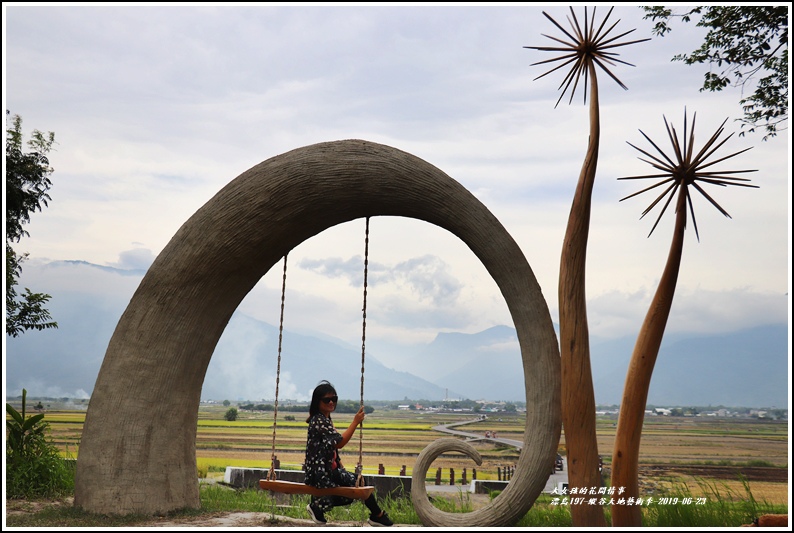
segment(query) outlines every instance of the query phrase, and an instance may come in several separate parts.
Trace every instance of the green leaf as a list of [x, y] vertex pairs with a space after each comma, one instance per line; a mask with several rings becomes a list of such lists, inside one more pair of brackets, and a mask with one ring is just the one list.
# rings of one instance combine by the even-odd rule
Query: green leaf
[[24, 422], [22, 426], [24, 431], [27, 431], [36, 426], [44, 417], [44, 412], [33, 416], [29, 418]]
[[19, 412], [14, 409], [14, 407], [7, 403], [6, 406], [6, 410], [9, 415], [19, 424], [21, 425], [23, 422], [22, 416]]

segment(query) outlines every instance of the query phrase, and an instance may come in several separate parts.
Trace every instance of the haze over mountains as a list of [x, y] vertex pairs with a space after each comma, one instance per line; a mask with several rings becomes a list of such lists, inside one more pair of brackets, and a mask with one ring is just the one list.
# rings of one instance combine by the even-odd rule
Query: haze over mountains
[[[721, 335], [695, 336], [667, 335], [659, 354], [648, 399], [651, 405], [782, 407], [789, 403], [788, 326], [784, 324], [752, 328]], [[379, 340], [368, 343], [365, 364], [364, 398], [383, 400], [463, 398], [514, 401], [525, 401], [523, 370], [514, 327], [498, 326], [476, 333], [440, 332], [432, 342], [408, 349]], [[58, 319], [59, 329], [27, 333], [18, 338], [7, 338], [6, 373], [7, 394], [16, 395], [24, 386], [30, 395], [60, 397], [90, 396], [109, 340], [129, 298], [90, 296], [78, 290], [55, 292], [49, 308]], [[257, 320], [237, 310], [218, 344], [205, 376], [201, 399], [265, 400], [274, 398], [278, 345], [278, 327]], [[320, 379], [330, 379], [344, 398], [358, 399], [360, 391], [361, 348], [321, 335], [300, 334], [284, 329], [279, 398], [305, 400]], [[619, 404], [634, 340], [633, 336], [608, 340], [591, 339], [591, 357], [597, 404]], [[137, 287], [139, 276], [130, 276], [130, 283]]]

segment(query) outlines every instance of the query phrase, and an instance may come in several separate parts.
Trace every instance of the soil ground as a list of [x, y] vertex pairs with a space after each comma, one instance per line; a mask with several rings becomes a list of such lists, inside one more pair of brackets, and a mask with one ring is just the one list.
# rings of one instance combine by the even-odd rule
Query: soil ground
[[[193, 517], [181, 517], [177, 519], [170, 517], [152, 517], [152, 519], [135, 524], [135, 527], [274, 527], [281, 528], [290, 527], [303, 528], [319, 526], [309, 519], [298, 519], [261, 513], [247, 512], [220, 512]], [[6, 500], [6, 516], [27, 513], [35, 513], [49, 506], [56, 507], [73, 504], [73, 498], [69, 497], [62, 500], [46, 500], [42, 501]], [[326, 527], [372, 527], [365, 522], [329, 522]], [[487, 504], [489, 500], [488, 495], [470, 495], [475, 510]], [[395, 524], [396, 527], [417, 527], [405, 525]]]

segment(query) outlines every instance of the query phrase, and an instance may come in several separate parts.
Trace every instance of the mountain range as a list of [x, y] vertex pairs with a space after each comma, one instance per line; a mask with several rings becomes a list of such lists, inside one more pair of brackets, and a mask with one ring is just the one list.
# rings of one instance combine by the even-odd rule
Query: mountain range
[[[660, 406], [704, 406], [787, 407], [789, 391], [788, 325], [782, 324], [750, 328], [721, 335], [666, 335], [658, 355], [647, 403]], [[467, 398], [500, 401], [525, 401], [523, 371], [517, 338], [513, 326], [497, 326], [476, 333], [440, 332], [431, 342], [408, 349], [379, 340], [368, 344], [364, 376], [364, 397], [375, 400], [434, 400]], [[31, 332], [6, 340], [6, 388], [9, 395], [18, 394], [23, 386], [31, 395], [55, 397], [90, 396], [110, 337], [129, 299], [121, 297], [98, 298], [73, 289], [56, 293], [48, 307], [59, 322], [59, 329]], [[277, 364], [278, 328], [236, 311], [217, 346], [207, 370], [201, 399], [258, 401], [273, 399]], [[361, 348], [320, 334], [301, 334], [284, 330], [279, 388], [279, 400], [305, 400], [320, 379], [331, 380], [343, 398], [359, 399], [361, 384]], [[615, 339], [591, 339], [591, 362], [596, 401], [599, 405], [619, 405], [634, 340], [631, 336]]]

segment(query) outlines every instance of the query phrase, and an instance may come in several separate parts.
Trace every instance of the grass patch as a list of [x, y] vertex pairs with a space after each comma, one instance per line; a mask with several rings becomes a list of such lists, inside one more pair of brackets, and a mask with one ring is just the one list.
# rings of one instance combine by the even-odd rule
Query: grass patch
[[746, 462], [746, 466], [751, 467], [773, 467], [776, 466], [772, 463], [768, 461], [762, 460], [751, 460]]
[[[236, 491], [221, 487], [209, 485], [201, 488], [202, 511], [207, 512], [258, 512], [270, 514], [273, 522], [277, 516], [301, 519], [308, 519], [306, 508], [310, 501], [310, 495], [280, 495], [275, 498], [256, 489]], [[421, 525], [418, 516], [414, 510], [409, 498], [394, 498], [387, 496], [380, 500], [380, 504], [395, 523]], [[369, 517], [369, 511], [363, 502], [354, 502], [348, 506], [334, 507], [325, 515], [329, 522], [365, 522]], [[454, 502], [446, 502], [444, 510], [455, 513], [456, 506]]]
[[746, 479], [741, 479], [743, 490], [742, 494], [733, 490], [726, 484], [719, 484], [715, 482], [699, 481], [698, 483], [702, 496], [694, 497], [686, 485], [676, 487], [666, 499], [659, 499], [656, 504], [643, 510], [644, 524], [659, 527], [733, 527], [749, 524], [756, 518], [764, 514], [788, 513], [787, 506], [774, 505], [765, 501], [757, 502]]
[[533, 506], [518, 522], [515, 526], [522, 527], [572, 527], [572, 519], [569, 507], [552, 504], [552, 496], [547, 494], [541, 494], [537, 499]]

